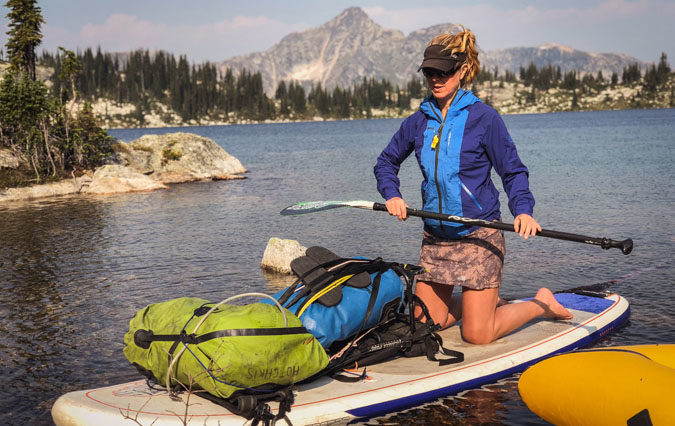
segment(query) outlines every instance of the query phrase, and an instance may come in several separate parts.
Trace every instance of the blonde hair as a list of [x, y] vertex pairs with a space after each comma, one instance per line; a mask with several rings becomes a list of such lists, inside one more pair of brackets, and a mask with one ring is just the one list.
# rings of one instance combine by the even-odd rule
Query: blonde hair
[[478, 50], [474, 33], [470, 30], [461, 25], [457, 25], [450, 33], [441, 34], [433, 38], [428, 45], [445, 45], [444, 51], [450, 50], [451, 53], [462, 53], [466, 54], [466, 58], [464, 62], [469, 68], [461, 81], [462, 86], [470, 84], [475, 77], [480, 73], [480, 63], [478, 59]]

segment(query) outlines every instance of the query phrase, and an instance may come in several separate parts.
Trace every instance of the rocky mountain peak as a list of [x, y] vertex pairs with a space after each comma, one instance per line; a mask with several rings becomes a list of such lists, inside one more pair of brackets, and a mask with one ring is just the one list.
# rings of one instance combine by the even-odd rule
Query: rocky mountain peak
[[575, 50], [569, 46], [559, 45], [555, 43], [548, 43], [543, 45], [538, 46], [539, 51], [540, 50], [557, 50], [563, 52], [571, 53]]
[[[272, 95], [281, 81], [296, 81], [308, 88], [319, 83], [324, 87], [330, 89], [336, 86], [349, 87], [365, 78], [386, 79], [395, 85], [405, 84], [415, 75], [427, 43], [435, 36], [452, 30], [454, 24], [444, 23], [413, 31], [406, 37], [401, 31], [384, 28], [374, 22], [360, 7], [350, 7], [328, 22], [301, 32], [291, 33], [266, 51], [231, 58], [218, 64], [222, 72], [229, 68], [236, 73], [244, 69], [262, 74], [266, 94]], [[613, 72], [621, 73], [623, 68], [634, 63], [645, 64], [626, 55], [582, 52], [569, 47], [550, 43], [536, 47], [521, 47], [480, 52], [480, 59], [482, 69], [497, 69], [502, 73], [507, 70], [518, 74], [520, 67], [527, 67], [531, 61], [539, 68], [550, 65], [560, 66], [562, 71], [575, 70], [609, 75]]]
[[364, 25], [377, 25], [361, 8], [357, 7], [351, 7], [346, 9], [340, 14], [327, 23], [327, 25], [337, 26], [344, 25], [352, 27], [356, 27]]

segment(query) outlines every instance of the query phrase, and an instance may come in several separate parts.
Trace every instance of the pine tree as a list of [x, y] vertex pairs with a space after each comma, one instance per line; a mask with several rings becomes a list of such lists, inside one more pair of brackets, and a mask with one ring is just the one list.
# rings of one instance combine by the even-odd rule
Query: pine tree
[[[565, 73], [564, 78], [562, 84], [563, 89], [574, 90], [579, 86], [579, 81], [577, 75], [577, 71], [572, 70], [574, 71], [569, 71]], [[575, 95], [576, 97], [576, 92]]]
[[641, 78], [641, 74], [639, 66], [636, 62], [624, 68], [622, 75], [622, 84], [628, 84], [636, 82], [639, 82]]
[[285, 81], [281, 81], [276, 90], [275, 95], [275, 99], [280, 100], [280, 114], [284, 115], [288, 115], [290, 113], [289, 98], [287, 89]]
[[659, 63], [656, 70], [659, 84], [662, 84], [666, 82], [671, 72], [671, 69], [668, 63], [666, 53], [662, 53], [660, 59]]
[[73, 101], [77, 99], [76, 83], [76, 79], [81, 70], [82, 66], [81, 62], [74, 52], [59, 46], [58, 50], [64, 54], [60, 71], [57, 78], [62, 81], [70, 84]]
[[601, 70], [599, 70], [596, 77], [596, 81], [600, 84], [604, 84], [604, 79], [603, 74]]
[[296, 113], [300, 115], [305, 114], [307, 109], [305, 93], [304, 88], [300, 84], [296, 82], [292, 82], [289, 87], [289, 96], [292, 110]]
[[42, 41], [41, 26], [44, 22], [36, 0], [8, 0], [4, 6], [11, 10], [7, 14], [10, 30], [6, 32], [9, 37], [6, 46], [8, 58], [12, 69], [16, 71], [26, 73], [32, 81], [36, 81], [36, 48]]

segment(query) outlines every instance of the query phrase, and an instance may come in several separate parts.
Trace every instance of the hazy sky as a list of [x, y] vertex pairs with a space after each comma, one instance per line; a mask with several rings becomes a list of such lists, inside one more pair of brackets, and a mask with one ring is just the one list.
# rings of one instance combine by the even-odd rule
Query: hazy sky
[[[54, 52], [59, 45], [74, 50], [100, 46], [105, 51], [126, 51], [137, 48], [162, 49], [178, 55], [185, 54], [192, 61], [219, 61], [236, 55], [267, 50], [287, 34], [322, 25], [350, 6], [360, 6], [375, 22], [386, 28], [400, 30], [405, 33], [439, 23], [462, 23], [476, 33], [479, 45], [484, 50], [555, 43], [590, 52], [603, 53], [625, 53], [645, 61], [657, 61], [661, 52], [666, 52], [672, 67], [675, 62], [675, 0], [538, 0], [532, 1], [510, 0], [445, 1], [429, 0], [408, 1], [392, 0], [316, 0], [188, 0], [43, 0], [38, 2], [46, 22], [42, 47]], [[3, 50], [7, 37], [7, 11], [2, 0], [0, 10], [0, 40]]]

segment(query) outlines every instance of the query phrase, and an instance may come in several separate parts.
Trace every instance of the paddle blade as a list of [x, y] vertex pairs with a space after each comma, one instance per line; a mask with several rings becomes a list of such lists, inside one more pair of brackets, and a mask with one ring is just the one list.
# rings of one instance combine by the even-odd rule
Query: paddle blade
[[365, 209], [373, 209], [373, 202], [360, 200], [356, 201], [315, 201], [298, 203], [285, 208], [279, 213], [282, 215], [294, 215], [310, 213], [326, 210], [344, 207], [353, 207]]

